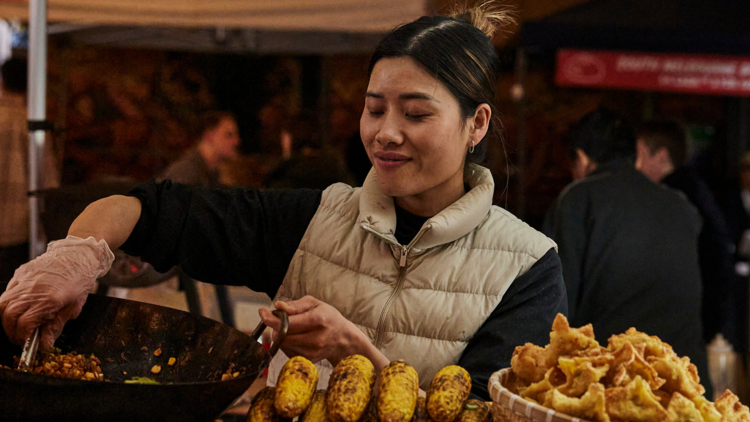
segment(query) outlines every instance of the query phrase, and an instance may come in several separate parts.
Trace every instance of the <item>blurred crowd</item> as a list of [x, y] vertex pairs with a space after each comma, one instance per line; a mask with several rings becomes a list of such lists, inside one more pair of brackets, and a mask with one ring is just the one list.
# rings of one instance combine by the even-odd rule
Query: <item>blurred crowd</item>
[[[571, 150], [574, 182], [563, 191], [548, 215], [544, 231], [558, 242], [568, 291], [571, 315], [574, 321], [583, 302], [584, 321], [614, 325], [639, 324], [638, 316], [644, 319], [640, 326], [669, 325], [673, 332], [702, 325], [702, 341], [708, 343], [721, 334], [742, 355], [748, 351], [748, 265], [750, 233], [750, 152], [740, 158], [736, 177], [721, 191], [713, 192], [691, 165], [692, 154], [684, 128], [675, 121], [653, 120], [634, 126], [611, 110], [599, 109], [584, 117], [573, 130]], [[592, 309], [590, 303], [602, 302], [602, 309]], [[692, 335], [685, 331], [680, 336], [683, 340]]]
[[[571, 148], [573, 181], [558, 197], [545, 221], [544, 232], [558, 243], [568, 297], [570, 322], [574, 327], [591, 323], [597, 328], [598, 341], [605, 342], [610, 335], [624, 331], [633, 326], [646, 332], [656, 334], [697, 365], [701, 378], [708, 379], [708, 365], [705, 345], [721, 335], [743, 354], [747, 351], [747, 272], [740, 270], [745, 259], [741, 249], [741, 237], [732, 236], [727, 220], [718, 202], [706, 184], [689, 165], [688, 139], [682, 126], [672, 121], [646, 121], [636, 130], [621, 116], [610, 110], [601, 108], [586, 115], [573, 130]], [[750, 226], [735, 228], [744, 233]]]

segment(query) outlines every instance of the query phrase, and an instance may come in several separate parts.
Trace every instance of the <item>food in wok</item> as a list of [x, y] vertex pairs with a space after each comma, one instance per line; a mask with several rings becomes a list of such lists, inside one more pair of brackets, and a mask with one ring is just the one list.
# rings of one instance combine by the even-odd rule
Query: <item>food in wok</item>
[[[74, 351], [64, 354], [57, 347], [46, 351], [39, 351], [35, 357], [33, 364], [28, 368], [24, 365], [18, 370], [56, 377], [78, 379], [82, 380], [103, 381], [104, 377], [101, 367], [101, 361], [93, 354], [86, 356], [82, 354], [78, 354]], [[20, 362], [20, 357], [14, 356], [15, 366], [17, 369]]]
[[[31, 366], [19, 365], [21, 358], [14, 355], [14, 366], [17, 370], [56, 377], [95, 381], [104, 381], [105, 377], [102, 371], [101, 360], [92, 353], [88, 355], [78, 354], [74, 351], [63, 354], [61, 350], [53, 347], [49, 350], [38, 352]], [[157, 380], [146, 377], [135, 376], [128, 380], [124, 380], [125, 384], [161, 384]], [[241, 375], [241, 371], [236, 371], [234, 363], [230, 363], [227, 370], [221, 375], [221, 380], [224, 381], [235, 378]], [[156, 364], [151, 367], [152, 377], [161, 373], [162, 365]], [[165, 365], [172, 366], [177, 362], [173, 356], [166, 360]], [[162, 355], [160, 347], [153, 355], [158, 358]], [[109, 358], [108, 362], [115, 362]], [[5, 369], [13, 369], [6, 366]]]
[[[80, 422], [130, 422], [134, 421], [183, 422], [199, 422], [213, 420], [250, 386], [267, 365], [278, 342], [268, 352], [257, 341], [265, 326], [259, 326], [251, 336], [214, 320], [173, 309], [137, 302], [91, 294], [77, 319], [68, 322], [56, 343], [64, 352], [93, 353], [100, 359], [105, 382], [96, 382], [26, 373], [10, 369], [0, 369], [0, 421], [47, 422], [53, 420], [74, 420]], [[0, 364], [13, 368], [13, 356], [21, 356], [21, 348], [3, 335], [0, 339]], [[159, 384], [128, 383], [134, 376], [153, 380]], [[155, 365], [162, 366], [158, 375], [150, 372]], [[222, 380], [233, 363], [231, 375]], [[159, 357], [153, 353], [161, 348]]]

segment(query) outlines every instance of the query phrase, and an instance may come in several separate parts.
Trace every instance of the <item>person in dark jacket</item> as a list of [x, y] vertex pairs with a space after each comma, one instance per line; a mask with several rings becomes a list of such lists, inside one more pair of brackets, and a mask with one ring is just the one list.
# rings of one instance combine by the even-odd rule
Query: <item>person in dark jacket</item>
[[733, 318], [737, 322], [738, 351], [748, 351], [748, 322], [750, 318], [750, 313], [747, 305], [748, 301], [750, 266], [750, 247], [750, 192], [750, 152], [744, 152], [739, 161], [737, 179], [730, 183], [730, 187], [721, 195], [721, 204], [727, 223], [730, 237], [735, 247], [733, 259], [735, 282], [731, 291]]
[[737, 268], [738, 273], [746, 277], [750, 274], [747, 264], [748, 258], [741, 249], [743, 236], [750, 230], [750, 150], [741, 156], [738, 164], [737, 175], [736, 179], [722, 196], [722, 200], [721, 204], [726, 217], [730, 235], [737, 248], [736, 247], [737, 258], [738, 262], [746, 264]]
[[647, 121], [639, 128], [636, 145], [637, 151], [636, 168], [646, 175], [653, 183], [662, 183], [683, 193], [696, 208], [702, 217], [703, 223], [699, 238], [699, 262], [703, 287], [702, 316], [704, 341], [710, 342], [718, 333], [722, 333], [739, 351], [745, 351], [739, 333], [737, 313], [730, 298], [730, 290], [734, 281], [732, 255], [734, 248], [724, 216], [716, 200], [707, 185], [688, 164], [688, 148], [686, 134], [678, 123], [670, 121]]
[[633, 131], [619, 115], [604, 108], [587, 114], [578, 125], [572, 144], [577, 158], [574, 173], [583, 177], [564, 189], [545, 223], [545, 233], [558, 243], [568, 298], [569, 319], [572, 326], [581, 326], [592, 322], [597, 341], [606, 345], [609, 337], [633, 327], [669, 343], [679, 356], [688, 356], [697, 367], [708, 397], [712, 397], [700, 314], [701, 298], [701, 283], [697, 252], [697, 242], [701, 224], [699, 214], [678, 192], [653, 183], [634, 168], [635, 136]]

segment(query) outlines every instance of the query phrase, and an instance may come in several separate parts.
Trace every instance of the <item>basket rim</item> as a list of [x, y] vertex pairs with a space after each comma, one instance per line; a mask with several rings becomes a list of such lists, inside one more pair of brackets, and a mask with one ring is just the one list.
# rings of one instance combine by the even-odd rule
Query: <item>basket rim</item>
[[503, 383], [512, 372], [512, 368], [504, 368], [492, 374], [488, 384], [491, 400], [497, 405], [510, 410], [516, 414], [536, 422], [589, 422], [587, 420], [561, 413], [527, 400], [512, 392], [502, 385]]

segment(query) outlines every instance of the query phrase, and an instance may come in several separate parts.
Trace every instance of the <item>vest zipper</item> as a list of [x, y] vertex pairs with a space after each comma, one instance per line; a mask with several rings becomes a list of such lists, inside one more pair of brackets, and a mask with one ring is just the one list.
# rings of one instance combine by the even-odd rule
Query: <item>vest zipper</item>
[[375, 347], [379, 349], [382, 346], [381, 341], [381, 336], [385, 323], [385, 319], [390, 306], [394, 298], [398, 296], [403, 287], [403, 283], [405, 278], [408, 255], [414, 245], [425, 232], [431, 228], [431, 226], [427, 226], [417, 234], [413, 240], [407, 246], [401, 246], [401, 255], [399, 261], [399, 276], [394, 290], [388, 299], [381, 313], [377, 327], [374, 342]]

